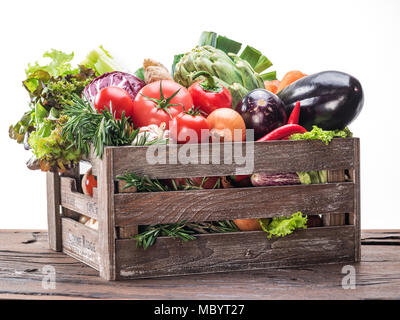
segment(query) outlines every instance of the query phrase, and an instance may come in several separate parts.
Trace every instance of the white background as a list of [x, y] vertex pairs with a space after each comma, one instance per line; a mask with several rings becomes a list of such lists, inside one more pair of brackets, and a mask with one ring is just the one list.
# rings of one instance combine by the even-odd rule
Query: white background
[[21, 146], [7, 137], [9, 124], [16, 122], [27, 108], [28, 96], [21, 84], [27, 63], [39, 59], [46, 50], [53, 48], [69, 52], [74, 51], [78, 62], [93, 48], [102, 44], [116, 56], [132, 71], [136, 70], [144, 58], [150, 57], [160, 61], [169, 67], [174, 54], [188, 51], [196, 44], [202, 30], [212, 30], [260, 50], [273, 62], [279, 78], [289, 70], [297, 69], [309, 74], [325, 70], [339, 70], [352, 74], [361, 81], [365, 94], [364, 110], [350, 128], [361, 140], [362, 228], [400, 228], [399, 149], [400, 127], [399, 79], [400, 37], [400, 0], [356, 1], [281, 1], [201, 1], [117, 1], [42, 1], [0, 1], [0, 23], [1, 45], [0, 49], [1, 135], [1, 193], [0, 228], [47, 228], [45, 181], [45, 173], [29, 171], [24, 164], [29, 155]]

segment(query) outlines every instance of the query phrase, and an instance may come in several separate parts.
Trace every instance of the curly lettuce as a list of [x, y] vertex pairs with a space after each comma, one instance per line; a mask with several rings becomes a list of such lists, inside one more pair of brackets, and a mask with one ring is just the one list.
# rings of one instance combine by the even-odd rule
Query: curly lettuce
[[328, 130], [324, 130], [314, 125], [312, 130], [308, 132], [302, 133], [304, 134], [297, 133], [290, 136], [289, 140], [320, 140], [326, 144], [327, 145], [331, 142], [333, 138], [337, 137], [338, 138], [343, 138], [352, 137], [352, 133], [347, 126], [344, 130], [334, 130], [330, 131]]
[[29, 64], [25, 71], [28, 78], [32, 77], [37, 71], [47, 72], [50, 77], [54, 77], [63, 76], [76, 72], [76, 69], [73, 69], [70, 63], [74, 56], [73, 52], [69, 54], [53, 49], [50, 50], [52, 51], [48, 51], [43, 54], [43, 58], [49, 58], [52, 60], [46, 65], [40, 65], [37, 61], [33, 65]]
[[272, 238], [272, 236], [279, 237], [283, 237], [292, 233], [297, 229], [307, 229], [307, 216], [303, 216], [302, 212], [298, 211], [289, 217], [275, 217], [271, 219], [258, 219], [258, 220], [263, 231], [264, 231], [268, 234], [268, 238]]
[[47, 171], [56, 166], [60, 171], [64, 171], [68, 167], [79, 161], [81, 157], [81, 151], [73, 146], [73, 144], [65, 139], [62, 134], [62, 125], [67, 121], [67, 117], [62, 116], [57, 120], [52, 120], [48, 118], [44, 119], [37, 127], [36, 131], [31, 133], [28, 142], [36, 159], [38, 159], [40, 163], [40, 167], [42, 171]]
[[26, 112], [18, 122], [9, 127], [9, 137], [20, 143], [24, 143], [25, 148], [32, 150], [34, 163], [39, 162], [40, 168], [44, 171], [52, 170], [57, 168], [62, 171], [80, 159], [81, 152], [62, 137], [62, 125], [66, 122], [66, 118], [63, 114], [66, 105], [72, 104], [72, 97], [80, 95], [87, 84], [97, 76], [95, 70], [82, 65], [75, 67], [70, 66], [75, 53], [66, 53], [53, 49], [42, 56], [49, 59], [48, 64], [41, 64], [37, 62], [28, 65], [25, 71], [28, 78], [23, 81], [23, 85], [30, 95], [30, 110]]

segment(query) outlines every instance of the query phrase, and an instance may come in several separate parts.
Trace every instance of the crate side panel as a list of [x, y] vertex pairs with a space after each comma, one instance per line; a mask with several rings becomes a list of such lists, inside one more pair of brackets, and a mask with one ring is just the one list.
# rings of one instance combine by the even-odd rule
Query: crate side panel
[[61, 204], [63, 207], [78, 213], [85, 215], [94, 219], [98, 219], [98, 208], [97, 201], [98, 197], [97, 188], [94, 188], [93, 193], [93, 197], [77, 192], [76, 184], [76, 180], [72, 178], [66, 177], [61, 177]]
[[62, 217], [62, 238], [63, 252], [92, 267], [99, 271], [99, 267], [100, 255], [98, 245], [98, 232], [80, 223], [69, 218]]
[[[232, 143], [238, 152], [233, 152], [233, 160], [230, 152], [225, 153], [224, 144], [177, 145], [162, 145], [146, 147], [113, 147], [114, 159], [114, 178], [128, 172], [134, 172], [139, 175], [146, 175], [152, 178], [161, 178], [159, 179], [211, 176], [225, 176], [237, 174], [250, 174], [254, 172], [264, 172], [269, 173], [332, 169], [352, 168], [354, 164], [353, 138], [335, 139], [328, 145], [316, 140], [292, 141], [283, 141]], [[182, 162], [180, 156], [184, 154], [187, 163]], [[158, 160], [153, 162], [148, 160], [154, 156]], [[243, 170], [238, 172], [238, 167]], [[154, 152], [156, 146], [158, 151]], [[226, 154], [226, 160], [223, 159]]]
[[308, 214], [321, 214], [351, 212], [354, 207], [354, 187], [352, 183], [342, 183], [264, 187], [219, 189], [215, 190], [200, 190], [169, 192], [135, 193], [114, 194], [115, 222], [116, 226], [157, 224], [162, 223], [173, 223], [183, 221], [215, 221], [240, 218], [257, 218], [290, 215], [298, 211]]
[[303, 230], [299, 230], [283, 238], [269, 240], [264, 232], [243, 232], [224, 234], [199, 235], [196, 240], [185, 242], [176, 239], [166, 238], [159, 238], [154, 245], [145, 251], [141, 248], [136, 248], [136, 240], [116, 240], [117, 266], [116, 279], [127, 279], [191, 274], [196, 273], [207, 273], [274, 268], [327, 263], [346, 263], [354, 261], [354, 226], [340, 226], [334, 227], [314, 228]]

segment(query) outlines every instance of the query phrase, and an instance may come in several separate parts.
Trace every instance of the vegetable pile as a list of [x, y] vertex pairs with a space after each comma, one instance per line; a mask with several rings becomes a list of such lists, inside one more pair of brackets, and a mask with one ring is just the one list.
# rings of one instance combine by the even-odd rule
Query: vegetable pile
[[[29, 108], [16, 123], [9, 128], [9, 136], [32, 152], [32, 157], [27, 164], [28, 168], [61, 173], [75, 165], [92, 150], [100, 159], [106, 146], [146, 145], [172, 143], [180, 144], [195, 143], [239, 142], [252, 139], [246, 136], [246, 130], [253, 130], [255, 141], [318, 139], [328, 145], [333, 139], [353, 136], [347, 126], [357, 117], [363, 106], [363, 92], [360, 82], [351, 75], [336, 71], [325, 71], [309, 75], [297, 70], [290, 70], [278, 81], [275, 71], [265, 71], [273, 65], [268, 58], [255, 48], [238, 42], [212, 32], [203, 32], [197, 46], [191, 50], [174, 56], [171, 72], [159, 62], [148, 57], [134, 74], [126, 72], [103, 47], [95, 48], [77, 67], [71, 64], [74, 55], [55, 50], [48, 51], [42, 56], [48, 60], [48, 64], [30, 63], [26, 70], [26, 78], [22, 83], [29, 95]], [[137, 175], [134, 171], [117, 177], [130, 192], [159, 192], [218, 188], [247, 187], [327, 183], [327, 171], [316, 171], [267, 174], [258, 171], [251, 175], [223, 177], [205, 177], [159, 180]], [[263, 230], [271, 237], [283, 237], [298, 229], [319, 224], [320, 216], [307, 216], [299, 211], [289, 217], [246, 219], [197, 223], [182, 222], [174, 224], [141, 227], [143, 231], [135, 237], [138, 245], [147, 248], [160, 236], [176, 237], [186, 241], [195, 239], [195, 235], [199, 233]], [[89, 196], [93, 196], [93, 189], [97, 187], [97, 179], [89, 169], [82, 179], [82, 191]], [[95, 220], [82, 216], [80, 221], [94, 228], [98, 226]]]

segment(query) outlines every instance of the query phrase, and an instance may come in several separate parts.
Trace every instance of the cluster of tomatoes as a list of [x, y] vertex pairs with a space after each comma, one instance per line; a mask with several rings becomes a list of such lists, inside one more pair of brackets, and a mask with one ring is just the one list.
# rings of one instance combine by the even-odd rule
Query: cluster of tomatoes
[[[120, 118], [124, 112], [125, 116], [129, 116], [135, 128], [140, 128], [155, 124], [159, 126], [165, 122], [165, 128], [169, 131], [172, 142], [180, 144], [187, 143], [199, 143], [213, 141], [241, 141], [245, 139], [245, 124], [240, 114], [232, 109], [232, 98], [230, 92], [222, 85], [214, 81], [212, 77], [202, 73], [207, 79], [193, 83], [188, 89], [171, 80], [160, 80], [147, 84], [139, 91], [133, 101], [130, 96], [124, 89], [117, 87], [108, 87], [101, 90], [96, 97], [94, 105], [98, 112], [111, 105], [115, 118]], [[239, 135], [234, 135], [234, 129], [241, 130]]]

